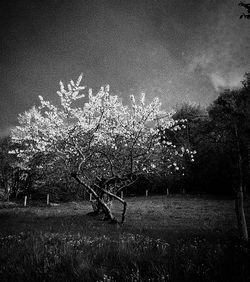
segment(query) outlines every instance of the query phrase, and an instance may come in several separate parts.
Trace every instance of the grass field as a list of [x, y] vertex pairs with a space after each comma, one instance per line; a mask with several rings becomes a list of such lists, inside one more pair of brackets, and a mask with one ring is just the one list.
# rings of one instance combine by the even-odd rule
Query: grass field
[[[98, 218], [85, 215], [91, 210], [90, 202], [78, 202], [66, 203], [51, 207], [41, 206], [0, 208], [0, 281], [169, 281], [250, 281], [250, 256], [243, 251], [237, 238], [236, 221], [234, 211], [234, 202], [229, 199], [218, 199], [209, 197], [181, 196], [154, 196], [144, 197], [128, 198], [128, 209], [126, 221], [123, 226], [113, 225]], [[247, 221], [250, 222], [250, 201], [246, 200], [246, 208]], [[120, 217], [121, 207], [118, 203], [114, 203], [115, 216]]]

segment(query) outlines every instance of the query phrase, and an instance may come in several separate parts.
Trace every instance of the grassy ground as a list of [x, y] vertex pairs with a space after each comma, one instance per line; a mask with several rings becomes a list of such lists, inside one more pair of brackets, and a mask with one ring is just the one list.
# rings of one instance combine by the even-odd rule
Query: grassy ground
[[[189, 196], [154, 196], [146, 197], [128, 198], [128, 206], [127, 219], [124, 226], [112, 225], [97, 218], [85, 215], [91, 210], [90, 202], [72, 203], [67, 203], [52, 207], [40, 206], [0, 208], [0, 281], [149, 281], [249, 281], [250, 277], [249, 254], [246, 254], [237, 239], [237, 233], [234, 209], [234, 202], [231, 200]], [[118, 203], [114, 203], [114, 212], [119, 218], [122, 208]], [[250, 223], [250, 200], [246, 204], [247, 219]]]

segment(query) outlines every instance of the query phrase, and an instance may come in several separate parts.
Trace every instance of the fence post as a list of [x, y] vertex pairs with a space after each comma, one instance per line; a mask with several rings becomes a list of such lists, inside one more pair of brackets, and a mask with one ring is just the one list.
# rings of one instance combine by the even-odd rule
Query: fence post
[[28, 206], [27, 205], [27, 196], [25, 196], [24, 199], [24, 207]]
[[92, 193], [90, 193], [90, 201], [92, 201]]
[[47, 194], [47, 205], [49, 205], [49, 194]]
[[146, 190], [146, 197], [148, 197], [148, 190]]
[[167, 187], [167, 196], [169, 196], [169, 189]]

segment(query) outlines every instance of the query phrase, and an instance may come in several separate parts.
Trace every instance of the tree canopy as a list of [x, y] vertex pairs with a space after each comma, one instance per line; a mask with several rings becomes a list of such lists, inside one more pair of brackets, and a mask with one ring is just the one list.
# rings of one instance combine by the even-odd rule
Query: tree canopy
[[33, 159], [42, 157], [45, 161], [39, 163], [40, 170], [59, 168], [62, 173], [69, 173], [100, 202], [100, 195], [106, 194], [121, 201], [117, 195], [119, 191], [130, 186], [137, 181], [141, 175], [158, 174], [166, 175], [184, 169], [183, 156], [188, 155], [193, 159], [193, 152], [181, 146], [176, 145], [164, 135], [160, 134], [165, 130], [176, 132], [185, 127], [185, 120], [173, 120], [173, 113], [167, 113], [161, 109], [161, 104], [158, 98], [147, 104], [143, 92], [138, 100], [132, 95], [130, 96], [131, 106], [124, 105], [118, 96], [110, 94], [109, 86], [102, 87], [95, 96], [89, 88], [87, 97], [83, 92], [87, 88], [80, 85], [82, 78], [82, 74], [75, 83], [72, 79], [66, 88], [60, 81], [60, 89], [57, 93], [60, 99], [60, 105], [56, 106], [40, 97], [40, 104], [18, 116], [19, 125], [12, 130], [11, 137], [13, 142], [22, 145], [20, 149], [10, 152], [17, 155], [20, 161], [19, 165], [28, 170]]

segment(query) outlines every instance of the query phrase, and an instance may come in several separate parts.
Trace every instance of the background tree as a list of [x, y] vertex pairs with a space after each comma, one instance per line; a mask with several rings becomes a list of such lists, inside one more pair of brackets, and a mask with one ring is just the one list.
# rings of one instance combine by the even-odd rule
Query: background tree
[[15, 164], [17, 160], [15, 156], [9, 154], [9, 151], [13, 149], [13, 145], [11, 144], [11, 140], [9, 136], [8, 136], [1, 139], [0, 140], [0, 187], [2, 190], [2, 195], [4, 200], [9, 200], [10, 197], [14, 196], [16, 197], [20, 191], [20, 190], [24, 188], [26, 181], [26, 173], [21, 169], [15, 166]]
[[13, 180], [13, 176], [12, 178], [13, 173], [12, 168], [10, 164], [10, 157], [8, 153], [9, 149], [9, 138], [2, 138], [0, 141], [0, 184], [3, 191], [3, 198], [5, 199], [9, 199], [9, 197], [11, 189], [11, 183]]
[[[175, 173], [172, 186], [179, 186], [178, 191], [180, 188], [190, 192], [194, 191], [198, 189], [200, 191], [199, 179], [203, 179], [200, 166], [195, 163], [205, 156], [202, 147], [202, 142], [207, 139], [204, 136], [204, 124], [206, 124], [208, 117], [206, 111], [199, 106], [186, 103], [176, 106], [175, 113], [172, 118], [177, 121], [185, 121], [185, 128], [180, 131], [165, 131], [165, 133], [175, 145], [181, 148], [185, 148], [185, 154], [187, 154], [187, 158], [184, 157], [184, 169], [177, 174]], [[189, 154], [192, 150], [195, 154], [195, 162], [193, 162], [194, 158], [190, 158]]]
[[249, 96], [250, 91], [249, 76], [249, 72], [245, 77], [242, 88], [238, 90], [227, 90], [218, 97], [211, 106], [209, 110], [209, 114], [215, 127], [217, 130], [217, 135], [218, 142], [223, 142], [225, 147], [230, 148], [228, 153], [232, 159], [232, 163], [231, 172], [233, 180], [234, 188], [236, 195], [236, 200], [235, 204], [237, 220], [241, 238], [246, 242], [248, 239], [248, 234], [244, 211], [243, 202], [244, 190], [246, 194], [249, 175], [249, 145], [250, 141], [249, 136], [250, 103]]

